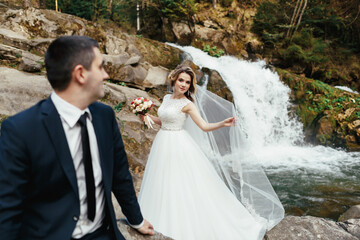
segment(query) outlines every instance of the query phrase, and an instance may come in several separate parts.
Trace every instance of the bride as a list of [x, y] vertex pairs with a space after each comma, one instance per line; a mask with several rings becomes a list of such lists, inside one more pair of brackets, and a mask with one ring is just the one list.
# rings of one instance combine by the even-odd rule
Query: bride
[[[259, 168], [247, 163], [241, 163], [242, 154], [237, 146], [240, 142], [236, 129], [234, 110], [225, 120], [209, 123], [203, 119], [211, 120], [211, 115], [218, 115], [222, 117], [222, 108], [230, 103], [206, 91], [208, 98], [195, 101], [196, 81], [196, 75], [190, 67], [185, 67], [180, 65], [170, 73], [168, 77], [174, 93], [165, 96], [161, 105], [158, 110], [158, 117], [148, 115], [153, 121], [161, 126], [152, 146], [147, 163], [139, 196], [139, 201], [143, 215], [152, 223], [156, 231], [177, 240], [230, 239], [262, 239], [266, 232], [279, 222], [284, 216], [283, 208], [264, 173]], [[205, 108], [210, 102], [210, 108]]]

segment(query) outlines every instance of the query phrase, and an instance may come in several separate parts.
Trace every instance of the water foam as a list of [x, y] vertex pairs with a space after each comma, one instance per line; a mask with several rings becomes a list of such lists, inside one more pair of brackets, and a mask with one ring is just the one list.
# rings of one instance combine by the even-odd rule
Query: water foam
[[251, 161], [258, 160], [268, 173], [275, 173], [283, 171], [296, 171], [300, 169], [305, 172], [311, 172], [313, 173], [324, 172], [333, 174], [337, 176], [343, 176], [349, 173], [347, 170], [355, 165], [359, 166], [360, 153], [349, 153], [342, 150], [319, 146], [311, 146], [303, 142], [303, 126], [293, 112], [289, 110], [293, 107], [290, 101], [289, 95], [291, 91], [288, 86], [281, 82], [278, 75], [265, 67], [265, 61], [251, 62], [245, 61], [229, 56], [223, 56], [219, 58], [212, 57], [199, 49], [191, 47], [183, 47], [173, 44], [168, 44], [180, 49], [190, 55], [193, 62], [200, 67], [205, 67], [218, 71], [234, 95], [234, 100], [238, 115], [238, 123], [241, 124], [246, 141], [244, 148]]

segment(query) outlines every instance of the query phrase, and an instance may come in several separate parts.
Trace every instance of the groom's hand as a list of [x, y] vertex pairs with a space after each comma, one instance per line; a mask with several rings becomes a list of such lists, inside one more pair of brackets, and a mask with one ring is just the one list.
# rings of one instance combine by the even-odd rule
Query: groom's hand
[[138, 231], [143, 234], [150, 235], [154, 235], [154, 229], [152, 225], [145, 219], [144, 218], [144, 223], [142, 227], [137, 229], [137, 231]]

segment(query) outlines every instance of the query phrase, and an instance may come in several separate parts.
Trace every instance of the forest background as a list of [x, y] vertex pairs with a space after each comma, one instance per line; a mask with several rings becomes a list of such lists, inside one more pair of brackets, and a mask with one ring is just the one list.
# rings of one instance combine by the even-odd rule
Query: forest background
[[[321, 80], [327, 83], [336, 82], [347, 85], [354, 90], [359, 89], [359, 79], [360, 65], [353, 56], [360, 53], [360, 0], [346, 0], [342, 1], [332, 0], [245, 0], [241, 1], [231, 0], [143, 0], [136, 1], [122, 0], [58, 0], [58, 9], [63, 12], [75, 15], [93, 21], [110, 21], [130, 33], [135, 33], [158, 40], [167, 41], [162, 34], [153, 35], [154, 27], [164, 25], [164, 19], [175, 22], [185, 22], [192, 27], [198, 20], [194, 16], [205, 9], [210, 5], [214, 8], [230, 8], [234, 3], [244, 8], [256, 8], [256, 14], [253, 20], [252, 32], [258, 35], [263, 44], [263, 50], [260, 54], [263, 58], [272, 57], [278, 60], [274, 65], [283, 68], [288, 68], [295, 65], [308, 77]], [[44, 0], [42, 4], [46, 8], [55, 9], [56, 0]], [[137, 13], [139, 13], [139, 24], [141, 28], [137, 30]], [[230, 10], [227, 15], [230, 19], [235, 17]], [[346, 63], [346, 68], [337, 68], [336, 65], [342, 65]], [[224, 49], [220, 55], [228, 53]], [[203, 45], [204, 50], [209, 46]]]

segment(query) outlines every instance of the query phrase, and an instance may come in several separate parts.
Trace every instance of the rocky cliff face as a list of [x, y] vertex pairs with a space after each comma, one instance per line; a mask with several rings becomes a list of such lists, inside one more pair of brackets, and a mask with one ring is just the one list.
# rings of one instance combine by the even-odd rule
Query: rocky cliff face
[[360, 99], [359, 94], [354, 93], [335, 88], [320, 81], [310, 79], [279, 69], [278, 72], [283, 82], [290, 86], [292, 90], [292, 99], [297, 105], [296, 112], [304, 124], [306, 139], [311, 143], [344, 148], [351, 151], [360, 151]]

